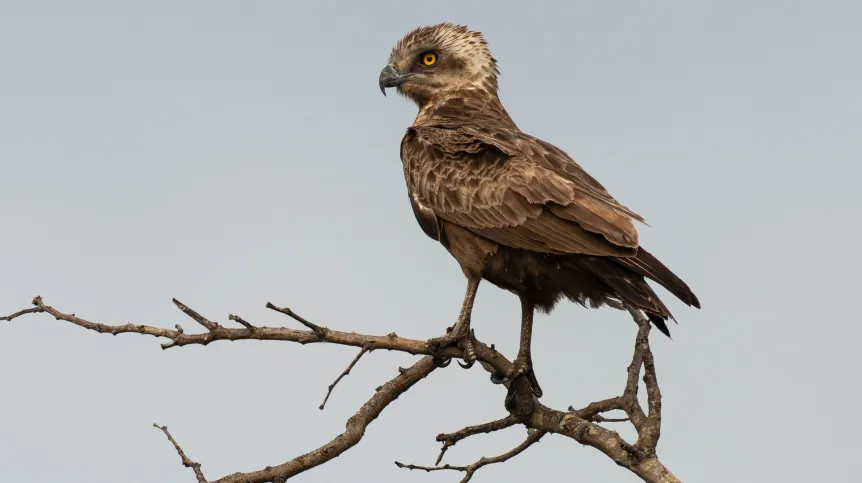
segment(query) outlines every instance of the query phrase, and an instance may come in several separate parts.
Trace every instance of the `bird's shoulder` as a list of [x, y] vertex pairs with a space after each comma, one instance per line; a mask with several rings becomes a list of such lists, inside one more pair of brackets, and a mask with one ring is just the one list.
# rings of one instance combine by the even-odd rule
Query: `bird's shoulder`
[[626, 247], [636, 247], [639, 239], [631, 219], [643, 221], [641, 217], [615, 200], [600, 184], [564, 152], [553, 145], [508, 126], [436, 120], [410, 126], [402, 142], [401, 154], [408, 186], [418, 201], [442, 217], [466, 227], [478, 230], [520, 226], [531, 220], [552, 218], [576, 223], [588, 231], [603, 235], [613, 244]]
[[407, 130], [402, 141], [401, 152], [405, 177], [408, 187], [419, 203], [432, 209], [443, 217], [457, 213], [478, 213], [492, 207], [508, 203], [518, 214], [507, 222], [514, 225], [531, 213], [535, 215], [535, 209], [515, 201], [513, 188], [523, 183], [515, 179], [521, 174], [523, 166], [518, 166], [515, 153], [473, 134], [467, 125], [438, 122], [433, 124], [414, 125]]
[[[467, 169], [471, 165], [463, 161], [479, 158], [495, 161], [493, 168], [501, 178], [507, 178], [519, 173], [536, 182], [546, 182], [568, 185], [582, 195], [613, 206], [638, 221], [645, 222], [641, 216], [619, 203], [606, 188], [563, 150], [550, 143], [505, 124], [484, 123], [480, 124], [445, 120], [435, 120], [411, 126], [405, 135], [402, 145], [402, 160], [408, 159], [417, 163], [442, 163], [459, 161]], [[521, 180], [524, 176], [515, 176], [515, 180]]]

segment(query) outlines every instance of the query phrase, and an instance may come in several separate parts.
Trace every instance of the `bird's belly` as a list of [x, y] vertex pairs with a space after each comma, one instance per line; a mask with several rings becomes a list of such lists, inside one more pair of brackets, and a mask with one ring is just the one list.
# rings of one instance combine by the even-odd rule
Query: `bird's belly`
[[499, 287], [512, 292], [531, 301], [540, 311], [549, 312], [563, 296], [572, 301], [585, 304], [591, 301], [593, 305], [600, 304], [610, 293], [606, 285], [589, 271], [582, 269], [575, 260], [582, 255], [556, 255], [500, 246], [496, 253], [488, 259], [482, 273], [482, 278]]
[[457, 225], [441, 221], [442, 243], [458, 262], [467, 277], [480, 277], [498, 287], [528, 299], [540, 310], [547, 312], [563, 297], [582, 304], [592, 301], [595, 305], [602, 302], [611, 292], [591, 271], [582, 269], [575, 260], [582, 255], [555, 255], [514, 248], [498, 244]]

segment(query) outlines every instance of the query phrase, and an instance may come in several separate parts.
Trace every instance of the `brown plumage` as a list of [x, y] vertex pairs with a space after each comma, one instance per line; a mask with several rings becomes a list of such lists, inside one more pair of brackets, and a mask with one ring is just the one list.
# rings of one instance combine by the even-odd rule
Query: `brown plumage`
[[614, 199], [605, 188], [559, 148], [520, 131], [498, 99], [497, 66], [481, 34], [451, 23], [414, 29], [398, 42], [391, 53], [389, 65], [380, 74], [380, 88], [393, 87], [417, 104], [420, 112], [401, 142], [401, 156], [409, 197], [417, 221], [428, 236], [440, 242], [458, 262], [469, 282], [464, 307], [455, 328], [447, 336], [429, 341], [432, 348], [464, 340], [469, 365], [473, 357], [468, 335], [470, 312], [480, 278], [520, 296], [523, 309], [521, 349], [517, 361], [518, 373], [528, 375], [537, 395], [541, 394], [531, 368], [529, 349], [533, 308], [549, 312], [562, 297], [593, 308], [605, 305], [644, 311], [661, 332], [670, 335], [665, 322], [673, 316], [645, 280], [656, 281], [689, 306], [701, 306], [687, 285], [639, 245], [634, 220], [644, 222], [643, 218]]

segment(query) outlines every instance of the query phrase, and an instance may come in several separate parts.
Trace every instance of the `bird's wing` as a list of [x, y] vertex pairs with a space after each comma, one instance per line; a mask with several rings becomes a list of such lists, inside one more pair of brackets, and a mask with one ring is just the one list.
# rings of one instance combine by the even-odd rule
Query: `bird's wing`
[[557, 148], [513, 130], [464, 126], [423, 125], [410, 128], [404, 138], [401, 149], [405, 178], [412, 197], [424, 208], [433, 211], [437, 217], [466, 228], [480, 235], [507, 246], [549, 253], [569, 253], [612, 256], [633, 256], [637, 251], [638, 237], [631, 219], [641, 218], [615, 201], [601, 185]]

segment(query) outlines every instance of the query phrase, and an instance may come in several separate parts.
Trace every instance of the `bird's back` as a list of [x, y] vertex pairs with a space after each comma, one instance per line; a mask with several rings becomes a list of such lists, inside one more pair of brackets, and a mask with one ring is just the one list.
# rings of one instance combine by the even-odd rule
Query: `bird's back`
[[[455, 225], [473, 236], [492, 242], [500, 248], [485, 260], [483, 277], [503, 288], [532, 298], [538, 308], [550, 311], [562, 297], [594, 307], [609, 303], [627, 302], [646, 311], [663, 332], [668, 332], [663, 322], [672, 315], [643, 278], [653, 279], [689, 305], [699, 306], [699, 302], [685, 283], [639, 245], [634, 221], [643, 221], [642, 217], [614, 199], [603, 186], [562, 150], [553, 145], [519, 130], [503, 110], [487, 112], [475, 108], [465, 109], [471, 102], [451, 99], [439, 106], [423, 110], [404, 137], [401, 150], [405, 178], [417, 218], [426, 233], [446, 244], [444, 225]], [[459, 230], [459, 241], [465, 237]]]

